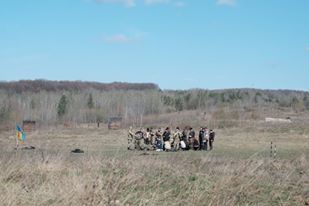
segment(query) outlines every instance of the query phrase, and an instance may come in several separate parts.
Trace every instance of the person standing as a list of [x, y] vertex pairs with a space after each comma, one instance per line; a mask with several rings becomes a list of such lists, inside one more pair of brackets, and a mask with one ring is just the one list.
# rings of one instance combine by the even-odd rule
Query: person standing
[[209, 131], [207, 127], [204, 128], [205, 133], [204, 136], [205, 136], [204, 141], [204, 148], [203, 149], [207, 151], [208, 149], [209, 135]]
[[213, 148], [213, 144], [215, 139], [215, 132], [211, 129], [209, 133], [209, 142], [210, 150], [214, 149]]
[[199, 150], [203, 150], [204, 148], [205, 132], [204, 128], [201, 128], [199, 132]]
[[154, 146], [155, 138], [155, 134], [152, 127], [151, 129], [150, 127], [150, 142], [152, 146]]
[[175, 133], [174, 132], [173, 137], [172, 146], [174, 151], [180, 150], [179, 149], [181, 138], [182, 132], [181, 134], [180, 129], [181, 128], [177, 127]]
[[170, 140], [171, 132], [169, 127], [167, 127], [164, 132], [163, 134], [164, 148], [165, 151], [170, 151], [171, 149], [171, 145]]
[[151, 133], [150, 128], [147, 128], [146, 130], [145, 139], [145, 143], [146, 145], [150, 145], [151, 141]]
[[155, 136], [155, 143], [154, 143], [156, 151], [163, 151], [162, 135], [161, 129], [160, 128], [156, 131]]
[[190, 149], [193, 149], [193, 141], [195, 137], [195, 132], [192, 127], [190, 127], [189, 134], [189, 145]]
[[128, 131], [128, 140], [127, 138], [128, 142], [128, 150], [134, 150], [135, 148], [135, 136], [133, 130], [133, 129], [131, 126]]
[[182, 134], [180, 140], [180, 145], [182, 150], [189, 150], [188, 136], [188, 132], [186, 128], [182, 131]]

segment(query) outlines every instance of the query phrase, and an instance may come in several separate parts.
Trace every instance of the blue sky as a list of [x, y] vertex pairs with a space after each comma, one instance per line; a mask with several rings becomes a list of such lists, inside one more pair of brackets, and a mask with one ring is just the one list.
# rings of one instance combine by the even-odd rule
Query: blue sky
[[108, 82], [118, 81], [133, 82], [154, 82], [164, 89], [178, 89], [201, 88], [209, 89], [236, 88], [287, 89], [309, 90], [309, 11], [309, 0], [303, 0], [190, 0], [46, 0], [42, 1], [34, 0], [21, 1], [21, 0], [0, 1], [0, 80], [7, 81], [25, 79], [73, 80]]

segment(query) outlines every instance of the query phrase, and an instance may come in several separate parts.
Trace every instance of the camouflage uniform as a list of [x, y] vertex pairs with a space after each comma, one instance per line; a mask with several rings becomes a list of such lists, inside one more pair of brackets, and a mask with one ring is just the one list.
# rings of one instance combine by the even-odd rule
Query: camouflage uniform
[[173, 135], [172, 146], [173, 144], [173, 150], [175, 151], [179, 150], [179, 147], [182, 134], [179, 129], [176, 129], [176, 131]]
[[150, 130], [150, 143], [153, 147], [154, 146], [155, 140], [155, 132], [154, 134], [152, 127]]
[[215, 139], [215, 132], [212, 130], [210, 130], [209, 135], [209, 146], [211, 151], [213, 148], [213, 143]]
[[135, 134], [135, 149], [140, 150], [145, 150], [147, 148], [145, 143], [144, 134], [141, 129], [139, 132], [138, 130]]
[[188, 136], [189, 134], [188, 138], [189, 136], [189, 145], [190, 149], [191, 149], [195, 148], [192, 146], [194, 146], [195, 132], [193, 129], [194, 128], [190, 128], [189, 132]]
[[189, 150], [190, 146], [189, 148], [189, 144], [188, 135], [189, 137], [188, 131], [189, 130], [185, 129], [182, 131], [181, 140], [182, 141], [183, 141], [186, 147], [187, 148], [182, 148], [182, 150]]
[[163, 149], [162, 134], [160, 127], [155, 134], [155, 149], [159, 150], [157, 149], [161, 150]]
[[132, 127], [130, 127], [128, 133], [128, 140], [127, 138], [128, 142], [128, 150], [134, 150], [135, 148], [135, 139], [134, 135], [135, 136], [133, 132]]

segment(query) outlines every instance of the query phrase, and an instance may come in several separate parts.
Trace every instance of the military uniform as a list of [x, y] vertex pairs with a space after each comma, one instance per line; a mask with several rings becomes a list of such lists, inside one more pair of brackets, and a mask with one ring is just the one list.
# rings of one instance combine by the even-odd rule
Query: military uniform
[[210, 130], [209, 135], [209, 142], [210, 150], [214, 149], [213, 148], [213, 143], [215, 139], [215, 132], [212, 130]]
[[199, 142], [200, 146], [199, 144], [199, 150], [203, 150], [205, 147], [205, 131], [202, 127], [201, 130], [199, 132]]
[[155, 149], [159, 150], [163, 150], [162, 135], [161, 129], [157, 129], [159, 130], [155, 133]]
[[192, 148], [193, 150], [194, 146], [195, 132], [192, 127], [191, 129], [190, 127], [189, 136], [189, 146], [191, 150]]
[[175, 151], [179, 150], [180, 140], [181, 142], [181, 136], [182, 134], [179, 130], [178, 128], [174, 134], [173, 133], [173, 138], [172, 142], [173, 150]]
[[146, 148], [146, 146], [144, 138], [144, 133], [140, 130], [141, 131], [137, 131], [135, 134], [135, 149], [140, 150], [145, 150]]
[[130, 127], [128, 133], [128, 140], [127, 138], [128, 142], [128, 150], [134, 150], [135, 148], [135, 139], [134, 135], [135, 136], [133, 132], [132, 127]]
[[172, 150], [171, 149], [171, 142], [170, 144], [171, 133], [169, 128], [166, 128], [166, 129], [163, 134], [164, 147], [163, 150], [168, 151]]
[[182, 150], [189, 150], [189, 142], [188, 137], [189, 135], [187, 130], [185, 130], [187, 129], [183, 130], [181, 137], [181, 141], [180, 139], [182, 146]]

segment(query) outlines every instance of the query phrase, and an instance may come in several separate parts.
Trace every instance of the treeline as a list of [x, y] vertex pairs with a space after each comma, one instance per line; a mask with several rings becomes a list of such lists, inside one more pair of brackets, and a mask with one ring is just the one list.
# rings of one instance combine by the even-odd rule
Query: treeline
[[61, 124], [66, 122], [73, 123], [85, 123], [106, 122], [109, 117], [121, 116], [123, 118], [124, 122], [129, 121], [135, 124], [142, 124], [144, 116], [150, 114], [157, 114], [161, 113], [164, 106], [161, 102], [161, 93], [156, 90], [145, 90], [141, 91], [133, 90], [121, 90], [105, 91], [91, 90], [74, 92], [76, 91], [47, 92], [47, 91], [34, 92], [12, 93], [4, 90], [0, 90], [0, 124], [18, 122], [26, 119], [29, 120], [34, 120], [42, 124]]
[[140, 90], [138, 91], [145, 90], [157, 90], [159, 89], [158, 85], [150, 83], [125, 83], [121, 82], [107, 83], [89, 82], [77, 81], [57, 81], [37, 80], [31, 81], [33, 80], [22, 80], [15, 82], [0, 82], [0, 90], [3, 90], [11, 92], [19, 93], [26, 92], [35, 92], [46, 91], [50, 92], [63, 91], [83, 91], [87, 90], [92, 89], [100, 91], [125, 90]]
[[167, 91], [162, 94], [162, 98], [163, 104], [170, 107], [170, 109], [178, 111], [187, 110], [205, 109], [211, 107], [216, 106], [245, 107], [247, 108], [259, 106], [261, 107], [263, 106], [267, 107], [274, 106], [272, 107], [292, 108], [296, 112], [304, 111], [305, 110], [309, 110], [309, 92], [300, 91], [284, 90], [268, 90], [246, 89], [237, 89], [215, 90], [206, 90], [194, 89], [196, 90], [180, 91]]
[[[93, 85], [101, 83], [88, 84], [93, 86], [86, 87], [87, 83], [69, 82], [67, 87], [61, 86], [57, 87], [56, 81], [53, 87], [34, 86], [40, 81], [30, 82], [29, 86], [22, 80], [24, 86], [22, 90], [3, 87], [0, 90], [0, 125], [11, 125], [16, 122], [20, 122], [23, 120], [34, 120], [43, 125], [70, 123], [85, 123], [106, 122], [109, 117], [122, 117], [124, 123], [138, 125], [143, 125], [146, 116], [155, 116], [159, 114], [178, 112], [190, 110], [210, 114], [210, 118], [220, 119], [230, 118], [234, 119], [241, 118], [262, 118], [262, 109], [269, 108], [277, 110], [288, 110], [295, 113], [302, 112], [309, 109], [309, 93], [301, 91], [279, 90], [232, 89], [226, 90], [203, 90], [199, 89], [182, 91], [173, 91], [175, 90], [162, 91], [154, 84], [149, 84], [149, 88], [143, 84], [131, 84], [123, 89], [124, 85], [110, 89], [95, 89]], [[249, 111], [251, 116], [241, 115]]]

